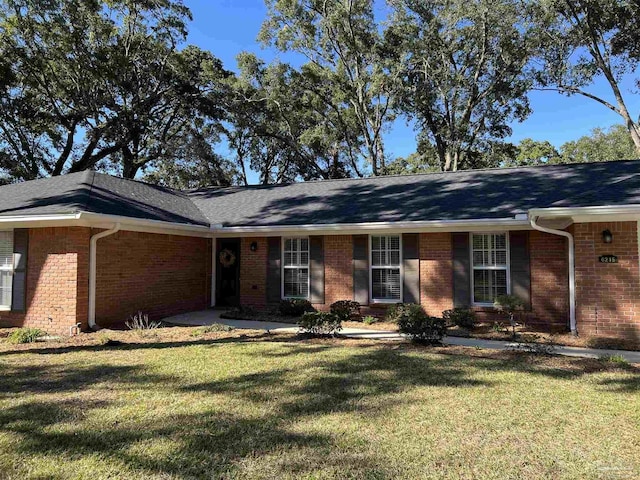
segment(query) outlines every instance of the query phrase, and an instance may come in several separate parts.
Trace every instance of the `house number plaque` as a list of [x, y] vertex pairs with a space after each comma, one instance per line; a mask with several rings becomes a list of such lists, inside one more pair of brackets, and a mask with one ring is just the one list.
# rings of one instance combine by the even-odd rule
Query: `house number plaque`
[[614, 255], [603, 255], [599, 257], [599, 262], [602, 263], [618, 263], [618, 257]]

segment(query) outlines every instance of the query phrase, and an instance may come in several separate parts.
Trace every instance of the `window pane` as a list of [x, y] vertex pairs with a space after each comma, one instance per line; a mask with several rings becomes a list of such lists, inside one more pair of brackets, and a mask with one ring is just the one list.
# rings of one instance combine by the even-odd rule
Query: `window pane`
[[378, 236], [372, 236], [372, 250], [379, 250], [380, 248], [380, 237]]
[[13, 232], [0, 232], [0, 268], [4, 268], [13, 269]]
[[474, 303], [493, 303], [497, 296], [507, 294], [507, 274], [506, 270], [474, 270]]
[[374, 266], [378, 266], [382, 265], [382, 256], [381, 252], [377, 251], [372, 251], [372, 265]]
[[292, 239], [285, 239], [284, 248], [285, 251], [290, 251], [293, 249], [292, 246]]
[[395, 300], [400, 300], [400, 269], [372, 269], [372, 295], [374, 299]]
[[288, 268], [284, 270], [284, 297], [308, 297], [308, 268]]
[[12, 271], [0, 271], [0, 306], [9, 307], [11, 306], [12, 288]]

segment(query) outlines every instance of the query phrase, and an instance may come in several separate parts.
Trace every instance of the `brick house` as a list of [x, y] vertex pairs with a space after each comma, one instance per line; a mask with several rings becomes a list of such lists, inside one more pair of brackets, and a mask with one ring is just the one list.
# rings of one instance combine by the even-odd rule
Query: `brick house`
[[455, 306], [470, 307], [488, 319], [493, 314], [492, 303], [496, 295], [511, 292], [524, 300], [528, 322], [555, 329], [638, 340], [640, 333], [640, 276], [638, 235], [640, 216], [640, 160], [601, 163], [483, 170], [449, 173], [338, 180], [249, 187], [211, 188], [182, 192], [88, 171], [0, 187], [0, 326], [36, 326], [53, 333], [68, 333], [77, 323], [83, 329], [120, 324], [139, 309], [156, 318], [218, 306], [248, 305], [265, 307], [287, 297], [307, 298], [320, 310], [341, 299], [356, 299], [368, 312], [381, 313], [387, 305], [402, 301], [420, 303], [433, 316]]

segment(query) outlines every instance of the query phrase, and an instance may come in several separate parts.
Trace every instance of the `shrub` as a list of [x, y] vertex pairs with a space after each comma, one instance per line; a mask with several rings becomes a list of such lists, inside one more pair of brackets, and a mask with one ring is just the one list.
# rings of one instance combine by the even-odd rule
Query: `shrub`
[[305, 312], [298, 322], [298, 326], [306, 333], [313, 335], [328, 335], [338, 333], [342, 328], [341, 321], [335, 314], [328, 312]]
[[615, 355], [608, 355], [600, 356], [599, 359], [601, 362], [615, 364], [621, 366], [627, 366], [630, 364], [629, 363], [624, 356], [617, 354], [613, 354]]
[[232, 319], [252, 319], [260, 315], [256, 308], [248, 305], [243, 305], [231, 308], [221, 313], [220, 316], [221, 318]]
[[279, 313], [284, 316], [300, 316], [307, 312], [314, 312], [315, 310], [309, 301], [305, 299], [282, 299], [279, 305]]
[[443, 311], [442, 315], [444, 319], [448, 325], [455, 325], [460, 327], [469, 329], [473, 329], [475, 322], [475, 312], [469, 309], [463, 308], [453, 308], [455, 309], [447, 310]]
[[512, 295], [499, 295], [494, 302], [494, 308], [496, 311], [504, 313], [508, 316], [510, 324], [512, 328], [512, 335], [515, 339], [515, 329], [516, 325], [515, 318], [515, 312], [523, 310], [524, 304], [522, 300], [516, 296]]
[[429, 316], [420, 305], [413, 304], [405, 306], [402, 310], [402, 314], [397, 322], [401, 333], [407, 334], [413, 341], [424, 343], [440, 343], [446, 332], [446, 327], [444, 319]]
[[148, 315], [140, 311], [138, 313], [130, 317], [125, 323], [125, 324], [128, 329], [142, 333], [143, 332], [154, 330], [162, 326], [161, 322], [154, 321], [150, 321]]
[[371, 325], [378, 322], [378, 320], [377, 318], [370, 315], [367, 316], [363, 318], [363, 323], [367, 325]]
[[332, 305], [331, 303], [330, 309], [331, 313], [335, 314], [339, 319], [343, 321], [347, 321], [355, 317], [360, 318], [360, 303], [356, 301], [346, 300], [335, 301]]
[[384, 319], [387, 322], [394, 323], [398, 323], [399, 319], [403, 316], [406, 310], [411, 310], [415, 305], [421, 308], [418, 304], [404, 303], [398, 303], [391, 305], [387, 308]]
[[11, 332], [8, 337], [8, 342], [16, 344], [33, 343], [40, 337], [46, 335], [46, 332], [36, 328], [30, 328], [26, 327], [16, 329]]
[[520, 335], [518, 343], [509, 347], [512, 350], [541, 355], [552, 355], [556, 350], [556, 344], [552, 338], [544, 339], [539, 335], [531, 334]]
[[191, 336], [200, 336], [208, 333], [227, 332], [234, 331], [235, 327], [218, 323], [213, 323], [213, 324], [201, 327], [195, 329], [191, 332]]

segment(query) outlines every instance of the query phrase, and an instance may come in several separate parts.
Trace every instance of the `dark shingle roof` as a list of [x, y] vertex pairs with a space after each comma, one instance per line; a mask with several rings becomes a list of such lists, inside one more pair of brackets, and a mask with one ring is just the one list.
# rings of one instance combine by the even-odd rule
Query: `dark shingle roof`
[[212, 224], [222, 224], [226, 226], [249, 226], [446, 220], [492, 218], [512, 218], [517, 214], [527, 213], [529, 209], [556, 206], [573, 206], [612, 205], [640, 203], [640, 160], [596, 163], [479, 170], [405, 176], [394, 176], [299, 183], [280, 185], [201, 189], [188, 194]]
[[467, 171], [448, 173], [307, 182], [281, 185], [220, 188], [216, 187], [184, 192], [93, 172], [84, 172], [0, 187], [0, 216], [88, 212], [198, 225], [253, 226], [445, 220], [512, 218], [533, 208], [640, 204], [640, 160], [597, 163]]
[[21, 215], [64, 214], [84, 212], [123, 216], [135, 218], [202, 225], [208, 225], [208, 221], [188, 197], [182, 193], [166, 188], [89, 171], [85, 171], [46, 179], [42, 179], [16, 184], [7, 185], [0, 187], [0, 216]]

